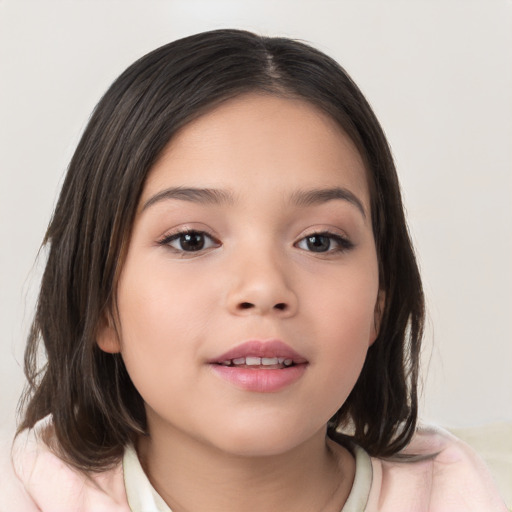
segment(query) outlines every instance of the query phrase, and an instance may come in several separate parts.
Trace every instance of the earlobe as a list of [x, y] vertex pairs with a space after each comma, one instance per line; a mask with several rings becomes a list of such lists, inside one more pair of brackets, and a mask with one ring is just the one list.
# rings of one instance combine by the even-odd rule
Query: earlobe
[[374, 313], [374, 319], [370, 337], [369, 342], [369, 347], [373, 344], [377, 338], [379, 334], [381, 325], [382, 317], [385, 305], [386, 296], [384, 290], [379, 290], [375, 306]]
[[98, 330], [96, 338], [96, 342], [99, 348], [103, 351], [109, 353], [119, 353], [121, 350], [121, 346], [118, 333], [110, 317], [103, 319]]

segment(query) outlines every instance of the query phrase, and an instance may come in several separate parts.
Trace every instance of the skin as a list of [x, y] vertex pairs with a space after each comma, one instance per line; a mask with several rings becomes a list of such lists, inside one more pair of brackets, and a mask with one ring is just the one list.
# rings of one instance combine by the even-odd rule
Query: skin
[[[383, 295], [379, 292], [378, 265], [371, 224], [369, 191], [364, 164], [354, 145], [333, 120], [305, 101], [251, 93], [229, 100], [185, 126], [173, 139], [150, 172], [143, 191], [118, 288], [118, 326], [105, 325], [97, 342], [104, 351], [121, 353], [132, 380], [146, 403], [149, 435], [140, 439], [136, 450], [152, 484], [174, 511], [284, 510], [305, 511], [339, 511], [349, 494], [356, 466], [350, 452], [326, 439], [326, 422], [344, 402], [359, 376], [369, 346], [376, 338]], [[283, 341], [308, 361], [300, 378], [277, 392], [256, 392], [242, 389], [220, 377], [208, 362], [239, 344], [250, 339]], [[209, 201], [166, 196], [162, 192], [176, 186], [222, 190], [221, 200]], [[296, 202], [297, 193], [335, 187], [348, 191], [349, 196], [301, 204]], [[202, 251], [184, 251], [184, 239], [175, 234], [188, 230], [206, 233]], [[329, 232], [315, 239], [327, 251], [308, 244], [306, 236]]]

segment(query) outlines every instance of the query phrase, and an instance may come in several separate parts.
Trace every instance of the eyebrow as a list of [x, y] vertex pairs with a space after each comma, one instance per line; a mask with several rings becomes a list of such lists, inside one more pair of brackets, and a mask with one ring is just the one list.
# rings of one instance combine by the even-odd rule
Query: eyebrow
[[300, 190], [292, 194], [291, 201], [294, 204], [300, 207], [305, 207], [312, 206], [335, 200], [343, 200], [348, 202], [355, 206], [360, 211], [364, 218], [366, 218], [366, 213], [362, 201], [353, 193], [349, 190], [341, 187], [332, 187], [332, 188], [305, 190]]
[[181, 187], [172, 187], [164, 190], [156, 194], [146, 201], [143, 206], [141, 211], [145, 210], [156, 203], [166, 200], [173, 199], [198, 203], [217, 205], [220, 204], [232, 204], [234, 201], [234, 197], [232, 193], [225, 190], [205, 188]]
[[[183, 187], [171, 187], [155, 194], [145, 202], [141, 210], [141, 213], [155, 204], [165, 200], [179, 200], [205, 204], [217, 205], [222, 204], [233, 204], [235, 201], [234, 194], [227, 190], [207, 188]], [[344, 200], [355, 206], [366, 219], [366, 213], [362, 202], [350, 190], [339, 187], [308, 190], [301, 190], [294, 192], [291, 196], [291, 204], [300, 207], [308, 207], [328, 202], [332, 200]]]

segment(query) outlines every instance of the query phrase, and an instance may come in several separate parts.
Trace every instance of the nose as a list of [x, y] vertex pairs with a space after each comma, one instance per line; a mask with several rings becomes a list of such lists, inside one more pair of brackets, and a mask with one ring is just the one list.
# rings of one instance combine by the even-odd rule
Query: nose
[[233, 279], [228, 293], [227, 304], [229, 310], [232, 314], [244, 316], [249, 315], [276, 315], [282, 318], [290, 317], [296, 314], [298, 306], [298, 299], [293, 287], [293, 279], [289, 271], [285, 271], [286, 265], [274, 255], [270, 254], [263, 256], [260, 251], [253, 252], [247, 258], [238, 258], [231, 268]]

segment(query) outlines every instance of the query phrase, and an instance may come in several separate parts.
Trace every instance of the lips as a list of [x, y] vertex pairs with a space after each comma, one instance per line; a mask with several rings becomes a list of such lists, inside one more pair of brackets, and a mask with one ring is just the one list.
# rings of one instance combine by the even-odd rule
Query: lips
[[277, 359], [281, 363], [286, 363], [287, 367], [293, 364], [305, 364], [307, 360], [285, 343], [279, 340], [262, 341], [252, 340], [241, 344], [213, 359], [207, 362], [214, 364], [224, 364], [228, 362], [231, 364], [240, 364], [243, 357], [246, 361], [245, 364], [252, 365], [256, 365], [255, 359], [259, 358], [262, 364], [276, 364], [267, 361]]
[[241, 344], [207, 362], [217, 376], [243, 390], [263, 393], [268, 392], [276, 392], [296, 382], [303, 374], [307, 366], [308, 361], [285, 343], [279, 340], [263, 341], [252, 340]]

